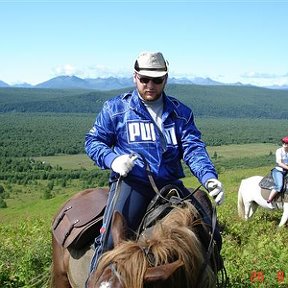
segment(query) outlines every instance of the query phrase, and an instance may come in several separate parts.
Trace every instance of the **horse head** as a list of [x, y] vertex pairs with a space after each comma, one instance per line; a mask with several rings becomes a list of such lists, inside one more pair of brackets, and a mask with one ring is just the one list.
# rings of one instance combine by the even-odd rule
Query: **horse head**
[[[87, 287], [90, 288], [125, 288], [122, 284], [121, 276], [118, 272], [114, 263], [111, 263], [103, 269], [103, 271], [99, 277], [97, 275], [97, 271], [95, 271], [89, 279]], [[165, 281], [180, 267], [184, 265], [183, 261], [178, 260], [174, 261], [174, 262], [154, 267], [148, 267], [143, 277], [143, 282], [148, 283], [161, 281]], [[126, 225], [125, 220], [121, 214], [116, 210], [113, 215], [112, 224], [112, 234], [114, 246], [114, 248], [122, 244], [120, 243], [126, 240]]]
[[118, 211], [114, 213], [112, 221], [112, 233], [114, 244], [114, 249], [108, 251], [101, 256], [96, 270], [92, 272], [87, 283], [87, 288], [128, 288], [133, 287], [142, 288], [146, 286], [152, 287], [179, 288], [191, 287], [197, 283], [197, 287], [215, 287], [216, 278], [212, 269], [206, 262], [205, 250], [198, 238], [197, 232], [193, 231], [193, 226], [200, 225], [199, 216], [196, 211], [195, 207], [191, 207], [190, 202], [185, 208], [180, 208], [174, 209], [158, 223], [153, 226], [152, 233], [150, 230], [148, 235], [144, 235], [135, 241], [126, 239], [126, 227], [125, 222], [122, 216]]

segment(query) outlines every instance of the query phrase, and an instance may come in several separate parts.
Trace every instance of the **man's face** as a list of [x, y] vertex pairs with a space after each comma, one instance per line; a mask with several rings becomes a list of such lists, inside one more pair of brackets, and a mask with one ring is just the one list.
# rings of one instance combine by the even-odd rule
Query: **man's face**
[[154, 78], [141, 75], [137, 73], [134, 73], [134, 82], [139, 93], [142, 98], [146, 101], [154, 101], [158, 99], [161, 95], [161, 94], [164, 89], [166, 83], [167, 77], [167, 75], [166, 75], [162, 77], [158, 77]]

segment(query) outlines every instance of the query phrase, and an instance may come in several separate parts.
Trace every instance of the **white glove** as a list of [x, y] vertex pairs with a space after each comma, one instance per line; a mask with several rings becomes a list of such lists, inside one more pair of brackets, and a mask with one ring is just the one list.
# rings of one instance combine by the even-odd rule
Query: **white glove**
[[216, 204], [220, 205], [223, 203], [224, 199], [224, 190], [222, 186], [222, 184], [219, 180], [215, 179], [209, 179], [205, 184], [205, 186], [209, 193], [209, 195], [215, 199]]
[[115, 172], [120, 174], [121, 176], [126, 177], [129, 172], [131, 171], [135, 164], [134, 162], [137, 158], [137, 155], [131, 155], [126, 154], [119, 156], [114, 159], [111, 165], [111, 169]]

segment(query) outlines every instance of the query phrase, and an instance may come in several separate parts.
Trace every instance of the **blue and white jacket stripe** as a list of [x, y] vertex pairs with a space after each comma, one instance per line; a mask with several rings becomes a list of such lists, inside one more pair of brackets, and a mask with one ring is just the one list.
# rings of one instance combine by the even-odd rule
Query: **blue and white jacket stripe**
[[144, 158], [148, 162], [154, 178], [156, 182], [168, 184], [185, 176], [183, 170], [181, 163], [181, 158], [187, 164], [191, 171], [203, 185], [209, 178], [217, 178], [217, 174], [214, 166], [210, 159], [205, 146], [201, 139], [201, 134], [194, 122], [194, 117], [191, 109], [173, 97], [167, 96], [163, 92], [163, 99], [164, 103], [162, 119], [163, 123], [163, 129], [162, 133], [153, 120], [146, 108], [139, 98], [137, 90], [117, 96], [105, 102], [103, 108], [96, 118], [96, 120], [91, 130], [86, 134], [85, 143], [85, 149], [89, 157], [102, 169], [110, 169], [113, 161], [118, 155], [135, 153], [139, 155], [129, 176], [140, 181], [148, 182]]

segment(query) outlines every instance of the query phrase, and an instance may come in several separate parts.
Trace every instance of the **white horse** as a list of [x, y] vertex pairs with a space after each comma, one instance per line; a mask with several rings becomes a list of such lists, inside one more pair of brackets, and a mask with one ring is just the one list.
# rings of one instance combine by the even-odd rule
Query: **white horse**
[[288, 203], [286, 202], [282, 203], [282, 201], [272, 202], [272, 205], [267, 203], [267, 200], [262, 197], [261, 192], [261, 188], [258, 183], [264, 178], [261, 176], [253, 176], [242, 180], [238, 192], [238, 215], [243, 219], [248, 220], [255, 212], [259, 206], [269, 209], [283, 209], [283, 212], [281, 220], [278, 227], [284, 226], [288, 219]]

